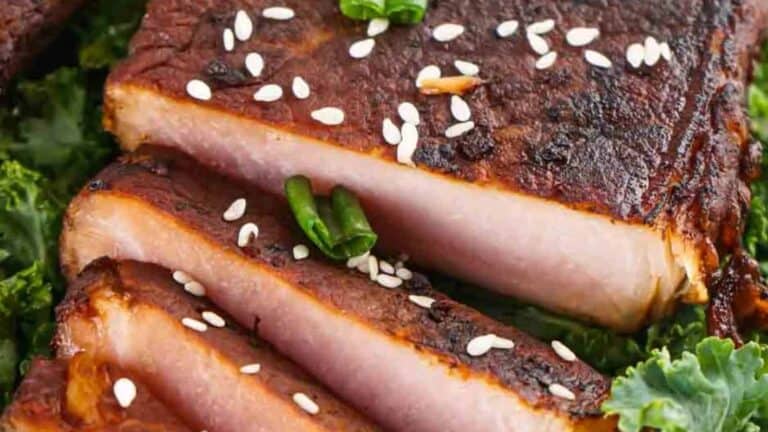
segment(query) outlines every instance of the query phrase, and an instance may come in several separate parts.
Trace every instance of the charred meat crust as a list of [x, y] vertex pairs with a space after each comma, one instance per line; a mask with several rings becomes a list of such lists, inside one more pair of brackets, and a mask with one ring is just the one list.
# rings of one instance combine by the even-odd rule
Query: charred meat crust
[[[157, 147], [147, 147], [106, 168], [96, 179], [103, 187], [96, 191], [85, 188], [69, 210], [70, 216], [78, 211], [78, 202], [87, 200], [93, 195], [108, 195], [145, 202], [149, 209], [171, 216], [182, 229], [196, 232], [206, 240], [296, 286], [302, 287], [323, 304], [414, 347], [433, 354], [453, 370], [478, 375], [516, 393], [534, 408], [552, 410], [576, 419], [601, 415], [599, 407], [609, 391], [610, 381], [581, 362], [566, 363], [544, 344], [515, 329], [500, 324], [435, 292], [423, 277], [414, 278], [403, 289], [390, 290], [373, 283], [366, 276], [322, 259], [319, 251], [313, 250], [309, 259], [295, 262], [289, 254], [293, 245], [304, 242], [303, 236], [292, 226], [292, 217], [283, 200], [212, 173], [191, 159], [177, 152]], [[235, 246], [238, 224], [228, 224], [221, 219], [221, 213], [234, 199], [245, 196], [249, 202], [247, 217], [260, 227], [259, 237], [251, 246], [242, 249]], [[496, 350], [483, 357], [469, 357], [464, 349], [473, 336], [492, 333], [515, 340], [514, 351]], [[551, 383], [562, 383], [577, 394], [575, 402], [554, 397], [547, 391]], [[409, 303], [408, 294], [428, 295], [438, 300], [431, 312]], [[62, 262], [71, 266], [64, 271], [71, 277], [80, 265], [67, 258], [64, 244]], [[64, 230], [74, 229], [68, 215]]]

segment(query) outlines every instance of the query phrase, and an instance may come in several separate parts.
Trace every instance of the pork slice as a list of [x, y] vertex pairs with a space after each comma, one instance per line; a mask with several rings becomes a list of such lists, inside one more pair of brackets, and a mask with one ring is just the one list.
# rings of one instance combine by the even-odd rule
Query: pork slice
[[[603, 419], [599, 407], [609, 391], [610, 381], [580, 361], [569, 362], [561, 358], [546, 345], [433, 291], [424, 277], [414, 277], [397, 289], [384, 288], [363, 274], [327, 260], [313, 247], [307, 259], [295, 260], [291, 252], [294, 246], [306, 242], [282, 199], [216, 175], [176, 151], [149, 147], [106, 168], [72, 203], [66, 216], [61, 255], [66, 274], [72, 276], [92, 260], [103, 256], [149, 262], [185, 272], [205, 286], [207, 296], [243, 325], [256, 327], [258, 334], [360, 410], [389, 429], [399, 431], [587, 431], [612, 430], [613, 420]], [[514, 342], [514, 349], [494, 349], [484, 355], [470, 356], [466, 350], [471, 339], [491, 333]], [[235, 222], [224, 222], [222, 213], [238, 198], [246, 198], [248, 208], [243, 218]], [[259, 236], [243, 249], [236, 244], [240, 227], [247, 222], [258, 224]], [[435, 299], [431, 308], [424, 308], [410, 301], [411, 294]], [[549, 388], [561, 385], [573, 392], [573, 400], [551, 394]], [[121, 352], [133, 352], [123, 342]]]
[[[291, 362], [274, 352], [267, 344], [253, 339], [228, 316], [203, 299], [195, 298], [175, 282], [170, 271], [151, 265], [132, 262], [120, 263], [98, 260], [70, 287], [68, 298], [58, 310], [59, 327], [56, 341], [61, 357], [82, 352], [110, 361], [136, 374], [151, 386], [152, 391], [198, 430], [204, 429], [213, 432], [270, 431], [373, 431], [378, 429], [327, 391]], [[193, 318], [198, 326], [209, 323], [203, 332], [184, 323]], [[305, 405], [303, 399], [319, 407], [319, 412]]]

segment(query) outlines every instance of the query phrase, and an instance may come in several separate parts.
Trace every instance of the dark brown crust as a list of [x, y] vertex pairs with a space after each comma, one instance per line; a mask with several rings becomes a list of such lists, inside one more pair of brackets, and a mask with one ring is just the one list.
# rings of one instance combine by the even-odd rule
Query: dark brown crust
[[[513, 328], [505, 326], [432, 290], [426, 278], [418, 277], [406, 284], [406, 289], [390, 290], [371, 282], [367, 276], [321, 258], [322, 253], [313, 248], [309, 260], [295, 261], [291, 256], [291, 247], [306, 240], [297, 230], [285, 203], [280, 199], [212, 173], [187, 157], [176, 152], [155, 147], [146, 148], [108, 167], [83, 191], [70, 208], [64, 230], [74, 229], [79, 205], [93, 195], [141, 201], [151, 210], [172, 217], [181, 229], [193, 231], [216, 246], [261, 268], [306, 291], [331, 309], [355, 318], [372, 328], [433, 354], [456, 370], [481, 376], [515, 393], [536, 409], [556, 411], [576, 419], [601, 416], [599, 406], [608, 393], [610, 381], [581, 362], [569, 363], [559, 358], [548, 346]], [[223, 222], [221, 214], [235, 198], [246, 197], [249, 204], [245, 219], [256, 222], [260, 230], [259, 238], [249, 247], [240, 250], [234, 242], [239, 225]], [[492, 333], [515, 340], [514, 351], [494, 350], [486, 356], [473, 358], [466, 354], [465, 348], [471, 337]], [[577, 396], [574, 402], [549, 395], [548, 386], [553, 383], [560, 383], [573, 390]], [[407, 296], [414, 293], [435, 297], [438, 301], [429, 312], [409, 302]], [[79, 264], [71, 261], [72, 254], [64, 243], [62, 253], [65, 272], [71, 276]]]

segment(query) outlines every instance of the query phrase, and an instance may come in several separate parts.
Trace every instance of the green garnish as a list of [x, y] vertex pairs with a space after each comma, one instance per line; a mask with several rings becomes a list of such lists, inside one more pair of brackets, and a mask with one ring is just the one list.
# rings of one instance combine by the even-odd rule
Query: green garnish
[[401, 24], [415, 24], [422, 21], [426, 12], [428, 0], [386, 0], [386, 14], [390, 21]]
[[340, 8], [343, 14], [351, 19], [362, 20], [369, 20], [374, 18], [378, 18], [386, 16], [385, 4], [385, 0], [340, 0]]
[[376, 244], [377, 236], [371, 228], [363, 210], [354, 194], [342, 186], [337, 186], [332, 190], [330, 198], [326, 197], [315, 197], [312, 192], [312, 188], [310, 180], [303, 176], [295, 176], [286, 180], [285, 185], [286, 196], [297, 222], [309, 239], [325, 254], [333, 259], [340, 260], [362, 255], [370, 250]]

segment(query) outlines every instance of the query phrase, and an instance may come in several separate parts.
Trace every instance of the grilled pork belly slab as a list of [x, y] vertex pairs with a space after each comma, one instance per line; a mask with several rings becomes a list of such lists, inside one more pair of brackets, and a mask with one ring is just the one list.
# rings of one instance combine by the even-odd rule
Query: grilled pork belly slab
[[[0, 430], [11, 432], [193, 432], [150, 393], [146, 386], [135, 377], [115, 365], [102, 363], [87, 354], [79, 353], [68, 359], [47, 360], [38, 358], [32, 362], [30, 369], [17, 391], [13, 402], [7, 408], [0, 421]], [[128, 408], [121, 408], [113, 390], [114, 382], [126, 378], [136, 387], [136, 396]]]
[[[284, 200], [214, 174], [187, 157], [171, 150], [147, 147], [106, 168], [72, 203], [65, 219], [61, 256], [66, 273], [72, 277], [90, 261], [103, 256], [154, 263], [175, 270], [182, 270], [205, 287], [206, 295], [243, 325], [258, 330], [258, 334], [360, 410], [393, 431], [596, 431], [613, 428], [613, 421], [602, 419], [599, 406], [609, 390], [610, 382], [581, 361], [566, 362], [544, 344], [433, 291], [424, 277], [415, 277], [397, 289], [386, 288], [370, 280], [369, 276], [324, 259], [319, 251], [312, 248], [308, 259], [295, 260], [291, 252], [295, 245], [305, 242]], [[514, 349], [493, 349], [483, 355], [469, 356], [467, 349], [470, 341], [490, 333], [514, 342]], [[245, 197], [248, 210], [240, 220], [226, 223], [221, 216], [234, 200]], [[246, 223], [256, 223], [259, 235], [243, 248], [237, 246], [239, 229]], [[410, 301], [413, 294], [436, 300], [428, 309]], [[122, 353], [134, 350], [121, 341]]]
[[207, 301], [187, 294], [182, 286], [175, 282], [170, 271], [156, 266], [132, 262], [116, 263], [105, 259], [96, 261], [70, 288], [67, 299], [58, 309], [59, 330], [56, 339], [60, 356], [83, 352], [116, 364], [138, 375], [162, 401], [176, 409], [181, 417], [199, 430], [222, 432], [257, 431], [374, 431], [378, 429], [330, 393], [291, 362], [276, 353], [267, 345], [252, 338], [230, 318]]

